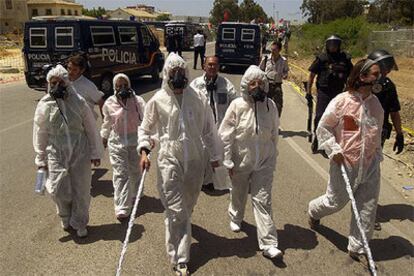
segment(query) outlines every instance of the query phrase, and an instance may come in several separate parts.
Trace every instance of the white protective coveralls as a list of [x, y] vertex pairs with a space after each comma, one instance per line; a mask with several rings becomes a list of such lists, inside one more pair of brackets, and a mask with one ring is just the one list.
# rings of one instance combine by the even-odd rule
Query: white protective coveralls
[[[104, 120], [101, 129], [101, 137], [108, 139], [109, 157], [113, 170], [114, 203], [116, 215], [129, 215], [133, 206], [133, 199], [136, 195], [141, 175], [139, 167], [139, 155], [137, 151], [138, 136], [137, 138], [138, 128], [142, 121], [145, 107], [145, 102], [142, 97], [138, 96], [134, 93], [131, 97], [127, 98], [126, 105], [115, 95], [108, 98], [103, 107]], [[118, 74], [113, 79], [114, 87], [119, 78], [125, 79], [128, 83], [128, 88], [131, 88], [130, 79], [124, 74]]]
[[48, 84], [52, 77], [59, 77], [64, 80], [67, 85], [67, 93], [64, 99], [54, 99], [47, 93], [39, 102], [36, 109], [34, 118], [33, 143], [36, 155], [35, 163], [38, 167], [43, 166], [48, 166], [48, 177], [46, 183], [46, 189], [51, 195], [57, 206], [58, 215], [64, 220], [69, 220], [69, 224], [75, 229], [85, 229], [88, 223], [89, 217], [91, 178], [91, 160], [101, 158], [103, 149], [92, 112], [83, 98], [74, 92], [67, 78], [67, 71], [60, 64], [48, 72], [47, 77]]
[[229, 208], [230, 220], [239, 225], [243, 221], [247, 197], [250, 191], [257, 230], [258, 241], [260, 250], [266, 250], [270, 247], [277, 247], [278, 243], [276, 228], [272, 216], [271, 196], [273, 176], [276, 166], [279, 120], [277, 108], [273, 100], [268, 98], [263, 102], [254, 102], [248, 91], [248, 85], [253, 80], [258, 79], [263, 81], [265, 93], [268, 93], [268, 83], [264, 72], [258, 67], [253, 65], [248, 68], [242, 78], [240, 86], [242, 97], [235, 100], [229, 106], [219, 130], [219, 134], [224, 144], [224, 166], [233, 170], [231, 197]]
[[[345, 166], [355, 198], [357, 207], [366, 236], [368, 240], [372, 237], [380, 185], [380, 164], [382, 160], [381, 135], [384, 113], [380, 103], [375, 95], [371, 95], [364, 99], [359, 92], [343, 92], [333, 99], [329, 104], [320, 121], [316, 132], [319, 143], [319, 149], [323, 149], [331, 159], [337, 153], [343, 153], [345, 160]], [[308, 213], [312, 218], [317, 220], [341, 210], [348, 202], [349, 198], [339, 165], [332, 160], [330, 160], [330, 176], [326, 193], [310, 202]], [[348, 250], [354, 252], [363, 253], [363, 242], [352, 211], [349, 239]]]
[[94, 108], [97, 103], [103, 98], [104, 94], [103, 92], [99, 91], [95, 84], [91, 81], [82, 75], [80, 77], [72, 82], [73, 87], [76, 93], [77, 93], [85, 99], [89, 107], [90, 107], [95, 118], [96, 119], [98, 118], [98, 114], [95, 112]]
[[[216, 85], [216, 90], [212, 93], [207, 90], [206, 86], [205, 73], [203, 75], [193, 80], [190, 85], [194, 90], [198, 92], [203, 94], [207, 98], [209, 106], [212, 108], [217, 128], [219, 127], [223, 119], [227, 109], [232, 101], [241, 96], [236, 90], [231, 82], [226, 78], [218, 75], [215, 83]], [[210, 159], [208, 154], [208, 150], [206, 148], [205, 155], [205, 173], [204, 180], [203, 184], [205, 185], [210, 183], [214, 183], [215, 189], [227, 189], [230, 187], [222, 187], [213, 181], [213, 171], [210, 165]]]
[[157, 162], [158, 168], [158, 187], [160, 198], [165, 209], [166, 243], [167, 252], [172, 264], [188, 263], [190, 256], [191, 234], [191, 215], [198, 198], [203, 180], [204, 158], [204, 146], [210, 150], [211, 161], [217, 161], [220, 157], [220, 151], [217, 144], [218, 138], [211, 109], [206, 98], [196, 92], [190, 87], [185, 88], [183, 94], [182, 105], [180, 106], [173, 92], [168, 84], [170, 78], [169, 73], [172, 69], [179, 67], [185, 69], [185, 76], [189, 79], [189, 73], [185, 61], [177, 54], [171, 53], [166, 60], [163, 70], [163, 79], [162, 88], [150, 99], [146, 105], [143, 122], [139, 128], [138, 137], [138, 151], [144, 148], [150, 149], [151, 135], [158, 135], [160, 145]]

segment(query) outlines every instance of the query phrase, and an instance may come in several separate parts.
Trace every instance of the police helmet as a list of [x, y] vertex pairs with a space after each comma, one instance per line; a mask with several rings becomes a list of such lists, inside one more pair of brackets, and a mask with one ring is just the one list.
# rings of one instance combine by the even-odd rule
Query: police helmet
[[398, 70], [398, 67], [393, 56], [388, 52], [385, 50], [379, 49], [381, 50], [376, 50], [372, 52], [368, 55], [368, 59], [373, 60], [375, 60], [379, 65], [382, 71], [385, 71]]
[[335, 35], [332, 35], [330, 36], [326, 39], [325, 44], [326, 49], [330, 48], [329, 47], [329, 45], [336, 45], [338, 48], [339, 51], [341, 44], [342, 40], [339, 36]]

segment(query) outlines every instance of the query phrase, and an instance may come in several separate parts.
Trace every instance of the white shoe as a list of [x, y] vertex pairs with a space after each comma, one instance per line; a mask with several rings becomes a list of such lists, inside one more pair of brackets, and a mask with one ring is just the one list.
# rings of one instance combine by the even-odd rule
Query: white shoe
[[61, 228], [62, 226], [63, 230], [67, 231], [65, 230], [69, 230], [70, 226], [70, 222], [69, 224], [70, 218], [68, 217], [62, 217], [61, 220]]
[[264, 256], [272, 259], [275, 258], [279, 258], [283, 256], [283, 252], [280, 250], [275, 246], [272, 246], [267, 249], [264, 250], [263, 253]]
[[87, 229], [85, 228], [80, 228], [82, 229], [78, 229], [76, 233], [79, 238], [83, 238], [87, 237], [88, 233]]
[[232, 221], [230, 221], [230, 229], [234, 232], [240, 232], [241, 228], [240, 224], [238, 224]]

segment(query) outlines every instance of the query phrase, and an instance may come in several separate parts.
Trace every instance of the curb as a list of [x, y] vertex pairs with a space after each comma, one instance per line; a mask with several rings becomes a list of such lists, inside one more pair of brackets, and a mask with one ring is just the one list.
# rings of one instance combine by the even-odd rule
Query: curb
[[5, 80], [0, 80], [0, 85], [5, 84], [16, 82], [20, 81], [25, 79], [24, 75], [22, 76], [12, 77], [12, 78]]

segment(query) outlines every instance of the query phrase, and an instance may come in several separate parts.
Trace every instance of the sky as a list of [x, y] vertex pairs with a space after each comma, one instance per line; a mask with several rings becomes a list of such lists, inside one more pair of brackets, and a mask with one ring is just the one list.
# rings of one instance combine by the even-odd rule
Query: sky
[[[101, 6], [107, 9], [115, 9], [119, 7], [131, 6], [138, 4], [144, 4], [154, 6], [158, 10], [171, 12], [174, 15], [208, 16], [213, 4], [214, 0], [114, 0], [76, 0], [76, 2], [84, 5], [84, 7], [89, 9], [95, 7]], [[303, 0], [256, 0], [256, 2], [260, 4], [268, 15], [273, 17], [293, 20], [295, 19], [301, 21], [303, 20], [301, 15], [300, 8]], [[277, 11], [279, 12], [279, 16], [277, 16]], [[272, 8], [274, 4], [275, 9]], [[243, 0], [239, 0], [240, 3]]]

